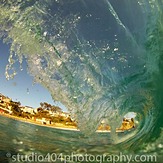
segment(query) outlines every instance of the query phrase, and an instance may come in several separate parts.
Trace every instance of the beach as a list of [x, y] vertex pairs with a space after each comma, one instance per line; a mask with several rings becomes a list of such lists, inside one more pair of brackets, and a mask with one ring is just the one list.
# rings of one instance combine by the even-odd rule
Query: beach
[[48, 124], [42, 124], [41, 122], [37, 122], [33, 120], [20, 117], [15, 116], [8, 114], [4, 113], [0, 113], [0, 116], [2, 116], [16, 120], [23, 122], [28, 123], [35, 125], [39, 125], [40, 126], [53, 128], [57, 129], [68, 130], [76, 131], [80, 131], [80, 130], [73, 126], [70, 126], [59, 123], [51, 124], [52, 125]]
[[[27, 119], [25, 118], [19, 117], [4, 113], [0, 113], [0, 116], [2, 116], [13, 119], [19, 121], [26, 123], [27, 123], [40, 126], [52, 128], [63, 130], [79, 131], [80, 131], [79, 129], [74, 126], [67, 125], [61, 124], [63, 123], [48, 124], [42, 124], [42, 123], [31, 119]], [[98, 130], [95, 132], [100, 133], [109, 133], [112, 131], [110, 130]], [[118, 129], [115, 131], [118, 133], [124, 132], [124, 130]]]

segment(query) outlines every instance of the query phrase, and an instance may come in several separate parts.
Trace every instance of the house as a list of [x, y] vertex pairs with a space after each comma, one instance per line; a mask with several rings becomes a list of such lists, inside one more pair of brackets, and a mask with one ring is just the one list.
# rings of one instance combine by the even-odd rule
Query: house
[[36, 122], [38, 122], [44, 124], [51, 124], [51, 120], [45, 118], [39, 119], [37, 117]]
[[58, 117], [60, 114], [60, 112], [49, 111], [49, 114], [54, 117]]
[[9, 98], [1, 94], [0, 95], [0, 103], [10, 103], [12, 100]]
[[12, 114], [12, 111], [7, 109], [8, 108], [2, 107], [0, 107], [1, 112], [0, 113], [2, 113], [9, 112], [7, 113]]
[[0, 105], [1, 109], [10, 113], [11, 115], [12, 111], [12, 100], [9, 98], [1, 94], [0, 95]]
[[46, 118], [42, 118], [42, 124], [51, 124], [51, 120]]
[[34, 113], [38, 113], [38, 108], [33, 108], [34, 112]]
[[65, 118], [69, 118], [70, 117], [69, 113], [63, 112], [62, 113], [61, 111], [60, 116], [63, 116]]
[[32, 114], [35, 114], [35, 112], [34, 108], [28, 106], [22, 107], [21, 105], [20, 109], [24, 112]]
[[3, 102], [6, 103], [10, 103], [11, 101], [11, 99], [7, 98], [3, 98]]

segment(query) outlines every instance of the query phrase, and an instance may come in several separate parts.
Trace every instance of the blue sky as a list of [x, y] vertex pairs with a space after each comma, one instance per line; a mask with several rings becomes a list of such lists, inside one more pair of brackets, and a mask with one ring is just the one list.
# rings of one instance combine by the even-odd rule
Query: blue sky
[[33, 77], [28, 74], [25, 61], [23, 63], [23, 68], [22, 72], [18, 67], [17, 70], [18, 74], [14, 77], [14, 79], [7, 80], [5, 76], [5, 68], [7, 63], [8, 65], [9, 50], [9, 46], [0, 41], [0, 93], [1, 93], [11, 98], [12, 98], [13, 101], [20, 101], [23, 106], [30, 106], [36, 108], [40, 106], [40, 102], [46, 102], [53, 105], [58, 105], [64, 110], [66, 110], [66, 108], [60, 104], [54, 102], [50, 94], [45, 88], [38, 84], [33, 84]]

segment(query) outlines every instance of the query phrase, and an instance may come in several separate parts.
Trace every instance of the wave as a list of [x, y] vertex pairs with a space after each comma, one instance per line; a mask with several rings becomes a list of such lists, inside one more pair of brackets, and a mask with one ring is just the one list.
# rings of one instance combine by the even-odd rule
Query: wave
[[[75, 0], [66, 0], [68, 1], [58, 0], [54, 1], [50, 0], [41, 1], [35, 0], [31, 0], [25, 1], [17, 0], [13, 2], [6, 1], [0, 2], [0, 36], [6, 43], [10, 44], [10, 50], [9, 63], [6, 67], [6, 79], [13, 78], [16, 73], [14, 65], [19, 62], [21, 66], [24, 59], [27, 61], [29, 73], [33, 76], [35, 81], [41, 84], [48, 89], [55, 101], [60, 101], [69, 109], [72, 117], [76, 120], [81, 131], [88, 135], [93, 134], [102, 120], [106, 119], [108, 124], [112, 125], [112, 130], [119, 126], [125, 114], [129, 112], [133, 112], [137, 113], [136, 121], [138, 127], [133, 131], [121, 136], [121, 142], [113, 132], [113, 143], [123, 146], [127, 144], [135, 150], [144, 146], [149, 141], [157, 139], [155, 146], [156, 151], [162, 140], [161, 128], [163, 124], [161, 118], [162, 114], [161, 105], [162, 93], [163, 88], [162, 83], [163, 79], [161, 75], [163, 70], [162, 61], [163, 22], [162, 18], [163, 0], [138, 0], [132, 1], [124, 0], [120, 2], [112, 0], [93, 1]], [[152, 150], [149, 147], [148, 151]]]

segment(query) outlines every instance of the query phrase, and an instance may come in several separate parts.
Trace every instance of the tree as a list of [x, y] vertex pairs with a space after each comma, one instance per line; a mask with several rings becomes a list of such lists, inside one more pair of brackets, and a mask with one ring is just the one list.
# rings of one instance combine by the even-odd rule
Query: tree
[[51, 105], [45, 102], [43, 104], [41, 101], [40, 105], [43, 109], [48, 110], [50, 110], [51, 106]]
[[60, 108], [57, 106], [51, 106], [51, 111], [56, 112], [62, 112], [61, 108]]
[[59, 106], [54, 106], [45, 102], [43, 104], [41, 101], [40, 105], [42, 109], [46, 110], [50, 110], [54, 112], [62, 112], [61, 108], [57, 107]]
[[19, 107], [20, 103], [19, 102], [15, 102], [11, 101], [10, 103], [11, 107], [11, 111], [14, 112], [12, 113], [18, 116], [20, 116], [22, 111], [21, 110]]

